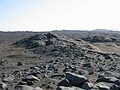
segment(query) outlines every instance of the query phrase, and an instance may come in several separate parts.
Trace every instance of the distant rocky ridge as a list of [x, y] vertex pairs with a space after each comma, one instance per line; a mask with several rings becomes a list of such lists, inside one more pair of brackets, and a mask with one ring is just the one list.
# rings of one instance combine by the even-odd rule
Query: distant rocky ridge
[[53, 31], [53, 33], [55, 33], [59, 35], [67, 35], [74, 38], [80, 38], [86, 41], [93, 42], [120, 42], [120, 32], [119, 31], [115, 31], [103, 29], [95, 29], [97, 30], [87, 31], [80, 31], [76, 30], [76, 31], [73, 30], [69, 31], [71, 30], [66, 31], [68, 30], [58, 31]]

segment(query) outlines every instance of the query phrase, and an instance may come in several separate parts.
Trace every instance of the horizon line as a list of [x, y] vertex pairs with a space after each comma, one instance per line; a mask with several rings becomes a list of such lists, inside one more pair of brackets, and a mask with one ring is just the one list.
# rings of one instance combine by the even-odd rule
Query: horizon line
[[57, 30], [41, 30], [37, 31], [33, 30], [7, 30], [3, 31], [5, 30], [0, 30], [0, 32], [46, 32], [59, 31], [120, 31], [120, 30], [116, 30], [106, 29], [99, 29], [87, 30], [74, 29], [61, 29]]

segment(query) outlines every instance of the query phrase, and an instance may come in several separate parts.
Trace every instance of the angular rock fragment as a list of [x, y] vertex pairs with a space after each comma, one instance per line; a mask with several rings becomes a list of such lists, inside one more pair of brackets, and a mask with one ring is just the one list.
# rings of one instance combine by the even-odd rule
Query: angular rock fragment
[[5, 82], [10, 82], [14, 80], [14, 76], [6, 76], [8, 77], [3, 77], [2, 81]]
[[22, 66], [23, 64], [20, 62], [17, 63], [18, 66]]
[[20, 81], [17, 85], [27, 85], [27, 83], [25, 82]]
[[59, 90], [84, 90], [84, 89], [76, 87], [70, 87], [60, 86], [56, 89]]
[[29, 81], [27, 80], [34, 81], [39, 81], [39, 78], [32, 75], [28, 75], [30, 76], [27, 76], [21, 80], [24, 81]]
[[62, 80], [58, 83], [58, 86], [64, 86], [68, 87], [72, 86], [70, 82], [66, 79]]
[[36, 88], [30, 86], [24, 85], [18, 85], [20, 86], [16, 86], [15, 89], [18, 90], [44, 90], [38, 87], [34, 87]]
[[104, 82], [113, 83], [120, 86], [120, 80], [114, 77], [107, 77], [101, 76], [103, 77], [99, 77], [97, 81], [98, 82]]
[[93, 88], [93, 90], [95, 89], [98, 90], [120, 90], [120, 86], [116, 85], [117, 84], [103, 82], [98, 82], [100, 83], [95, 84]]
[[79, 86], [79, 87], [85, 83], [86, 81], [87, 83], [87, 78], [85, 76], [76, 74], [74, 73], [67, 72], [66, 75], [66, 79], [74, 86]]
[[4, 82], [0, 82], [0, 88], [3, 89], [7, 87], [7, 84], [3, 83]]
[[88, 82], [85, 82], [82, 87], [82, 88], [86, 90], [91, 90], [89, 89], [93, 88], [93, 84]]

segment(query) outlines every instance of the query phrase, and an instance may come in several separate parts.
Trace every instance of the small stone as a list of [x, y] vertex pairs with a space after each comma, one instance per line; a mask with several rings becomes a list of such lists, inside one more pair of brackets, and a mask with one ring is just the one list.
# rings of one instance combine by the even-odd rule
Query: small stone
[[4, 82], [0, 82], [0, 88], [3, 89], [7, 87], [7, 84], [3, 83]]
[[20, 62], [17, 63], [18, 66], [22, 66], [22, 63]]
[[3, 77], [2, 81], [5, 82], [9, 82], [14, 80], [14, 77], [13, 76], [9, 76], [7, 77]]
[[21, 82], [21, 81], [16, 85], [27, 85], [27, 83], [25, 82]]
[[21, 80], [25, 81], [29, 81], [27, 80], [34, 81], [39, 81], [38, 77], [32, 76], [34, 75], [31, 75], [27, 76]]

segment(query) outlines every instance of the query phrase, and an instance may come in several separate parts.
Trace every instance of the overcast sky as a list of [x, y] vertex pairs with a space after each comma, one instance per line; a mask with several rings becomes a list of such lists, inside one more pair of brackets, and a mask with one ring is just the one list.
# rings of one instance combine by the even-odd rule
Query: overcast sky
[[103, 29], [120, 30], [120, 0], [0, 0], [0, 30], [9, 31], [21, 31], [19, 30], [26, 31], [24, 30], [31, 31], [41, 31], [58, 30], [67, 29], [81, 30], [88, 30], [99, 29]]

